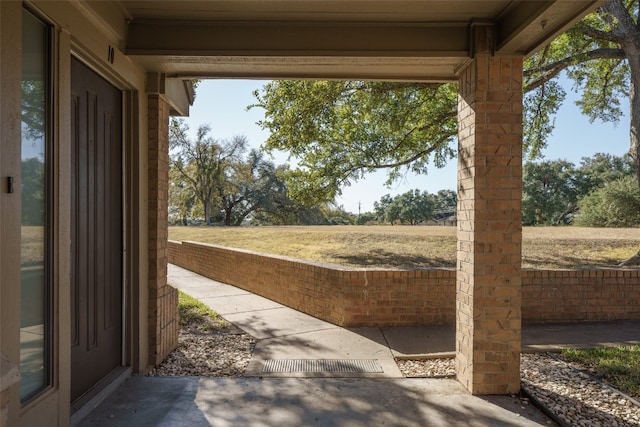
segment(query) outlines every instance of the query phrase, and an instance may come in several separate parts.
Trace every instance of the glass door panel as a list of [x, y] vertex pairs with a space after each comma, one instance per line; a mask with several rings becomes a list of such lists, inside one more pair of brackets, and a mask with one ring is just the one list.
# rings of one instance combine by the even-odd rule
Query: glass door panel
[[50, 237], [49, 230], [48, 200], [50, 196], [48, 186], [50, 149], [49, 144], [49, 27], [25, 9], [23, 15], [22, 112], [21, 129], [22, 133], [21, 154], [22, 169], [21, 178], [21, 329], [20, 337], [21, 347], [21, 401], [26, 401], [50, 384], [50, 287], [48, 258]]

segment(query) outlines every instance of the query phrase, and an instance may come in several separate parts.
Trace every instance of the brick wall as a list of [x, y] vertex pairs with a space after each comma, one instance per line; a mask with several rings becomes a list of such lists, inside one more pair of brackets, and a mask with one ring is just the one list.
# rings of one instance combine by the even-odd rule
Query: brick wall
[[631, 320], [640, 320], [640, 269], [599, 269], [597, 270], [524, 270], [522, 292], [522, 320], [527, 323], [548, 322]]
[[[455, 325], [456, 272], [452, 269], [404, 270], [387, 270], [355, 269], [328, 264], [316, 263], [199, 243], [169, 241], [169, 262], [215, 280], [239, 287], [340, 326], [368, 326], [373, 327], [392, 326]], [[522, 270], [522, 321], [529, 323], [620, 320], [625, 319], [640, 320], [640, 270]]]
[[171, 351], [177, 347], [178, 326], [177, 321], [177, 290], [167, 285], [166, 275], [167, 271], [168, 204], [168, 176], [169, 164], [168, 131], [170, 108], [167, 102], [161, 95], [152, 94], [148, 96], [148, 136], [149, 140], [148, 159], [148, 243], [149, 267], [148, 272], [149, 354], [149, 364], [154, 366], [160, 363]]

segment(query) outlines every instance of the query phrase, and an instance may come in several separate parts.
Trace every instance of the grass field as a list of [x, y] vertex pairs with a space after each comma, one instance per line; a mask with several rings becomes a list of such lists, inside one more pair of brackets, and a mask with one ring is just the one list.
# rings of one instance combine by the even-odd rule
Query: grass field
[[[304, 259], [357, 267], [402, 268], [454, 267], [456, 262], [456, 227], [406, 226], [293, 226], [289, 227], [169, 227], [169, 238], [173, 240], [196, 241]], [[569, 227], [526, 227], [523, 231], [523, 267], [528, 268], [567, 268], [612, 267], [635, 254], [640, 248], [640, 228], [612, 229]]]
[[589, 349], [587, 350], [578, 350], [574, 349], [564, 350], [562, 354], [566, 358], [573, 361], [578, 361], [594, 371], [596, 375], [611, 385], [636, 399], [640, 398], [640, 346], [635, 346]]

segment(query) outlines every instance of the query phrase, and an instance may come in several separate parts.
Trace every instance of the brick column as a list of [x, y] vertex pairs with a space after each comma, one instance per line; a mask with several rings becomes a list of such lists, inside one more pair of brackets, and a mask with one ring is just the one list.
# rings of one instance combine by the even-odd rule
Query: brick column
[[148, 278], [149, 298], [148, 302], [149, 324], [149, 364], [154, 366], [160, 363], [177, 345], [178, 324], [177, 319], [177, 291], [167, 284], [168, 234], [168, 175], [169, 165], [168, 142], [168, 130], [170, 107], [160, 94], [148, 94], [148, 136], [149, 140], [148, 157], [148, 239], [149, 263]]
[[518, 392], [520, 385], [521, 314], [521, 247], [522, 137], [522, 57], [500, 57], [492, 55], [492, 26], [475, 27], [475, 53], [472, 60], [460, 73], [459, 84], [458, 231], [456, 313], [456, 359], [458, 380], [473, 394], [506, 394]]

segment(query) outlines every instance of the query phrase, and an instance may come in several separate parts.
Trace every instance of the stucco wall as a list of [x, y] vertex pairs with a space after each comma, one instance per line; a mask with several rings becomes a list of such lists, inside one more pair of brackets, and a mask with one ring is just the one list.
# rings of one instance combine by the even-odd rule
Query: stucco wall
[[[454, 269], [396, 270], [355, 269], [328, 264], [316, 263], [199, 243], [169, 241], [169, 262], [215, 280], [233, 285], [341, 326], [378, 326], [455, 325], [455, 283], [456, 273]], [[640, 319], [640, 270], [522, 270], [522, 321], [528, 323], [617, 320], [622, 319]]]

